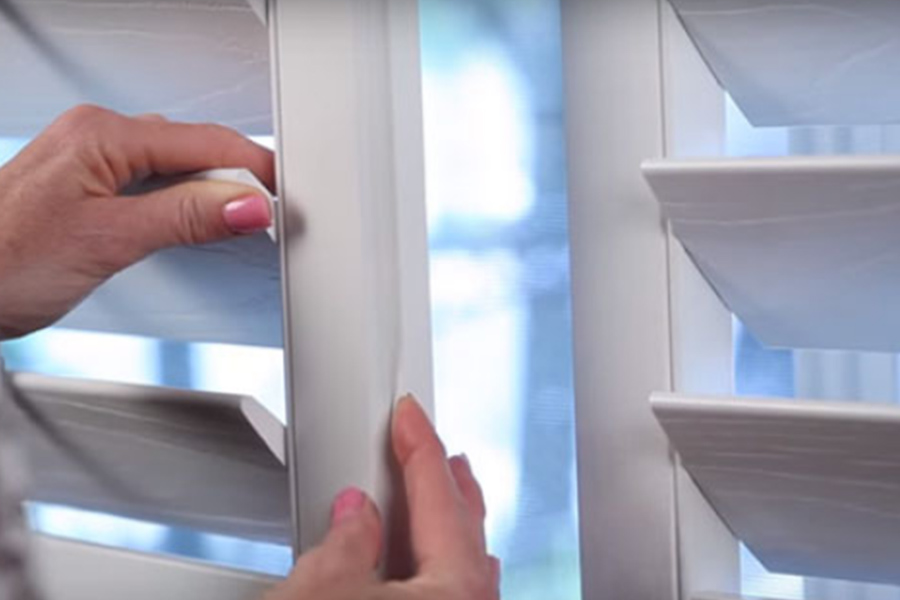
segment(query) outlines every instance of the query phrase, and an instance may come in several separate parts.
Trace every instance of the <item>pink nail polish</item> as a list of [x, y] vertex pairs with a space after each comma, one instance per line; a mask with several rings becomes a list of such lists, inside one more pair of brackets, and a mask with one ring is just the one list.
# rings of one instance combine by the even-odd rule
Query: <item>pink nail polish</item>
[[336, 524], [353, 517], [360, 513], [365, 506], [366, 496], [360, 489], [351, 487], [339, 493], [334, 502], [332, 510], [332, 523]]
[[267, 199], [261, 196], [250, 196], [232, 201], [225, 205], [223, 212], [223, 217], [229, 229], [236, 233], [250, 233], [266, 229], [271, 223], [270, 207]]

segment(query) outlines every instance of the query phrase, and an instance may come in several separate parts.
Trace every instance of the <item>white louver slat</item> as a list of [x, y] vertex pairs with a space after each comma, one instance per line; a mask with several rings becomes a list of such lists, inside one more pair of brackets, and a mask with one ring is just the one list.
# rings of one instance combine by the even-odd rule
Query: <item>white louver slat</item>
[[[28, 137], [37, 133], [57, 115], [76, 103], [91, 102], [129, 113], [157, 112], [176, 120], [225, 123], [249, 134], [263, 135], [272, 133], [272, 119], [267, 30], [246, 0], [161, 0], [153, 2], [108, 2], [33, 0], [6, 0], [34, 28], [31, 34], [12, 19], [0, 18], [0, 80], [6, 93], [0, 94], [0, 132], [5, 136]], [[62, 65], [47, 57], [47, 47], [53, 55], [62, 57]]]
[[139, 553], [96, 546], [47, 536], [37, 535], [32, 538], [35, 576], [40, 581], [44, 597], [50, 600], [89, 600], [123, 598], [138, 600], [213, 598], [220, 600], [254, 600], [263, 596], [264, 592], [279, 581], [275, 578], [216, 566], [204, 563], [159, 556], [152, 557]]
[[31, 500], [70, 506], [209, 532], [288, 544], [291, 538], [288, 474], [285, 465], [285, 427], [252, 397], [51, 377], [17, 372], [10, 379], [25, 398], [47, 417], [74, 446], [102, 471], [103, 478], [49, 438], [24, 413], [18, 415], [32, 463], [33, 483], [29, 496]]
[[847, 403], [678, 396], [658, 393], [651, 398], [652, 408], [684, 464], [720, 517], [769, 569], [776, 572], [890, 584], [900, 583], [897, 565], [900, 555], [900, 440], [900, 407]]
[[675, 233], [726, 305], [767, 345], [781, 347], [900, 352], [900, 314], [894, 308], [900, 301], [900, 238], [896, 235], [900, 222], [900, 157], [790, 157], [770, 159], [677, 160], [648, 161], [642, 169]]
[[722, 85], [732, 96], [753, 124], [759, 126], [884, 124], [900, 122], [900, 88], [893, 84], [900, 76], [900, 3], [879, 0], [670, 0], [695, 44]]

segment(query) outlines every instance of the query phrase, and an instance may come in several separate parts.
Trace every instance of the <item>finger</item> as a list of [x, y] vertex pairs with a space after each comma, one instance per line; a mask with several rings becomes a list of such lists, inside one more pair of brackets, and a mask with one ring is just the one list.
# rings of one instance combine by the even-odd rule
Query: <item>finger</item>
[[449, 458], [449, 467], [458, 488], [464, 500], [470, 519], [471, 527], [476, 533], [482, 549], [486, 548], [486, 541], [484, 529], [484, 521], [486, 514], [486, 510], [482, 492], [480, 486], [472, 473], [467, 457], [460, 455]]
[[381, 545], [381, 520], [375, 505], [364, 492], [356, 488], [348, 488], [337, 496], [332, 508], [332, 521], [330, 530], [321, 548], [324, 561], [322, 565], [333, 573], [346, 576], [370, 574], [378, 564]]
[[466, 455], [462, 454], [451, 458], [449, 462], [451, 470], [458, 488], [466, 502], [466, 504], [471, 513], [480, 521], [484, 521], [486, 514], [486, 505], [481, 487], [474, 475], [471, 468], [471, 463]]
[[134, 116], [135, 120], [136, 119], [148, 121], [165, 122], [169, 120], [166, 117], [158, 113], [145, 113]]
[[53, 143], [44, 144], [45, 148], [56, 150], [57, 145], [67, 145], [78, 149], [80, 154], [89, 157], [95, 170], [109, 175], [104, 183], [111, 187], [107, 192], [111, 194], [136, 180], [155, 174], [163, 175], [187, 173], [218, 168], [249, 168], [270, 190], [274, 190], [274, 161], [272, 152], [229, 128], [211, 124], [188, 124], [172, 122], [165, 119], [128, 117], [96, 106], [83, 105], [68, 111], [59, 117], [47, 131], [47, 139]]
[[332, 524], [324, 541], [318, 546], [303, 554], [286, 580], [271, 590], [265, 600], [291, 600], [311, 598], [352, 597], [347, 593], [340, 595], [338, 589], [352, 590], [371, 578], [378, 563], [381, 543], [381, 521], [376, 508], [369, 498], [358, 489], [348, 488], [337, 496], [332, 507]]
[[472, 553], [477, 542], [472, 537], [465, 513], [464, 501], [450, 471], [443, 446], [430, 422], [421, 407], [410, 396], [401, 400], [396, 407], [392, 423], [392, 439], [395, 455], [402, 470], [410, 516], [413, 551], [419, 564], [437, 560], [463, 560]]
[[253, 142], [232, 129], [216, 125], [175, 123], [167, 121], [130, 119], [129, 128], [133, 129], [120, 142], [122, 151], [128, 162], [132, 174], [170, 174], [191, 172], [219, 168], [231, 168], [242, 167], [249, 168], [270, 190], [274, 190], [274, 156], [271, 151]]
[[271, 224], [272, 216], [268, 200], [252, 187], [224, 181], [190, 181], [138, 196], [118, 198], [125, 222], [122, 226], [133, 236], [135, 246], [144, 254], [169, 246], [204, 243], [262, 230]]
[[502, 562], [496, 557], [492, 555], [488, 557], [493, 585], [493, 589], [498, 591], [498, 598], [502, 580]]

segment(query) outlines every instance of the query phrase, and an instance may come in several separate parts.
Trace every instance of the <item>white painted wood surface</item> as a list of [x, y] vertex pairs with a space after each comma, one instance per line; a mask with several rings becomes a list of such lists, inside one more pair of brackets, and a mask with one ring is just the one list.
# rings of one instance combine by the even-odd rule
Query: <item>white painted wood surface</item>
[[764, 399], [700, 397], [653, 394], [652, 407], [685, 466], [723, 520], [769, 569], [776, 572], [892, 584], [900, 583], [900, 574], [896, 567], [900, 558], [900, 410], [897, 406]]
[[290, 449], [298, 552], [318, 543], [327, 528], [330, 505], [335, 494], [347, 485], [359, 486], [371, 493], [390, 522], [394, 515], [391, 488], [388, 430], [394, 398], [413, 391], [430, 411], [432, 396], [426, 224], [425, 214], [418, 2], [414, 0], [280, 0], [270, 3], [269, 14], [275, 68], [279, 190], [285, 297], [285, 344], [289, 393]]
[[760, 340], [771, 346], [900, 352], [900, 313], [893, 309], [900, 301], [900, 239], [896, 234], [900, 221], [900, 157], [878, 157], [792, 157], [768, 159], [663, 160], [645, 162], [643, 170], [675, 232], [720, 297]]
[[562, 0], [561, 7], [566, 106], [576, 408], [582, 584], [584, 598], [591, 600], [673, 600], [679, 597], [673, 460], [666, 441], [645, 401], [650, 392], [673, 385], [668, 290], [667, 234], [656, 203], [639, 174], [640, 161], [664, 153], [663, 101], [661, 83], [660, 3], [656, 0]]
[[47, 536], [35, 535], [32, 540], [35, 575], [48, 600], [109, 600], [127, 598], [131, 600], [195, 600], [205, 598], [220, 600], [259, 600], [265, 592], [280, 581], [276, 578], [196, 562], [102, 547]]
[[892, 84], [900, 75], [900, 40], [900, 4], [889, 0], [785, 0], [762, 2], [758, 0], [670, 0], [711, 68], [754, 125], [886, 124], [900, 122], [900, 88]]
[[32, 463], [33, 483], [29, 495], [30, 500], [59, 504], [209, 532], [281, 543], [290, 541], [290, 522], [288, 476], [285, 464], [285, 427], [257, 401], [248, 397], [14, 373], [11, 382], [76, 445], [117, 482], [113, 488], [54, 443], [23, 414], [17, 412]]
[[4, 136], [31, 137], [60, 113], [75, 104], [88, 101], [129, 113], [157, 112], [178, 120], [219, 122], [253, 134], [271, 134], [272, 124], [267, 32], [265, 26], [245, 0], [156, 0], [152, 2], [103, 2], [84, 0], [10, 0], [66, 62], [56, 66], [7, 18], [0, 19], [0, 80], [6, 93], [0, 94], [0, 131]]
[[[731, 394], [733, 387], [733, 350], [732, 315], [704, 279], [669, 227], [667, 231], [673, 389], [680, 393], [695, 394]], [[723, 154], [725, 138], [725, 95], [696, 51], [670, 5], [662, 3], [663, 82], [666, 132], [665, 141], [665, 156], [680, 158]], [[675, 483], [677, 558], [681, 599], [690, 599], [697, 591], [710, 590], [737, 592], [741, 589], [739, 545], [737, 541], [700, 492], [696, 484], [676, 460]]]

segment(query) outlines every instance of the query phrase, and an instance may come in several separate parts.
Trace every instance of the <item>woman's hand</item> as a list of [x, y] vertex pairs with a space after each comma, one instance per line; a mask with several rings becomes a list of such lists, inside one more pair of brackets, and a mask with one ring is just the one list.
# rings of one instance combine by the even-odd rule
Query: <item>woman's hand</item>
[[270, 189], [274, 183], [272, 153], [231, 130], [220, 126], [176, 124], [154, 115], [132, 118], [96, 107], [82, 106], [66, 112], [0, 171], [0, 340], [23, 335], [50, 324], [63, 316], [104, 280], [154, 251], [167, 246], [208, 242], [266, 228], [271, 222], [267, 200], [251, 187], [225, 182], [190, 182], [134, 197], [119, 196], [124, 187], [149, 176], [185, 173], [221, 167], [249, 167]]
[[411, 399], [404, 399], [397, 405], [392, 427], [393, 450], [402, 469], [408, 505], [416, 574], [407, 581], [382, 582], [376, 575], [382, 536], [381, 522], [374, 504], [359, 490], [349, 489], [339, 495], [333, 506], [331, 529], [323, 543], [301, 557], [289, 578], [267, 596], [266, 600], [495, 600], [499, 598], [499, 561], [486, 553], [484, 530], [485, 506], [480, 488], [464, 457], [446, 458], [444, 449], [428, 419], [417, 403]]

